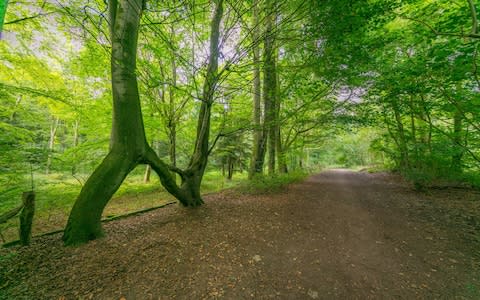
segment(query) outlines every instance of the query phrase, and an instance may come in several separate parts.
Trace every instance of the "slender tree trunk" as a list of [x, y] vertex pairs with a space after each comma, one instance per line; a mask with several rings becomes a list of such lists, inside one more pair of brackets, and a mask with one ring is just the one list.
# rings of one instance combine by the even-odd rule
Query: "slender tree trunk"
[[264, 46], [264, 86], [263, 84], [264, 92], [263, 92], [265, 107], [265, 127], [264, 134], [268, 135], [268, 172], [271, 176], [275, 171], [276, 141], [277, 137], [276, 130], [276, 80], [276, 70], [275, 41], [274, 30], [276, 13], [275, 12], [275, 2], [272, 0], [268, 0], [266, 4], [266, 16], [265, 18], [266, 22]]
[[233, 176], [234, 168], [234, 161], [230, 156], [227, 160], [228, 172], [227, 180], [228, 178], [228, 180], [232, 180]]
[[[78, 146], [79, 142], [79, 131], [80, 123], [78, 119], [77, 118], [74, 122], [73, 127], [73, 145], [72, 145], [74, 148]], [[73, 163], [71, 171], [72, 171], [72, 175], [75, 175], [77, 170], [77, 161], [76, 156], [74, 151], [74, 156]]]
[[[281, 133], [280, 114], [281, 109], [280, 86], [280, 82], [278, 68], [276, 68], [276, 80], [275, 103], [275, 122], [276, 144], [276, 152], [278, 164], [278, 168], [279, 172], [284, 174], [288, 173], [288, 168], [287, 166], [285, 153], [287, 149], [282, 143]], [[279, 58], [279, 52], [277, 49], [276, 53], [276, 57], [277, 63]]]
[[146, 165], [145, 171], [144, 174], [143, 182], [145, 183], [149, 183], [150, 182], [151, 172], [151, 167], [150, 165]]
[[[176, 159], [176, 137], [177, 133], [176, 128], [176, 123], [177, 117], [176, 119], [175, 98], [175, 93], [177, 77], [176, 62], [175, 56], [176, 54], [174, 50], [172, 49], [171, 69], [172, 73], [172, 84], [169, 90], [169, 125], [168, 123], [169, 131], [169, 150], [170, 162], [173, 166], [177, 166]], [[173, 23], [172, 22], [171, 29], [171, 36], [173, 40], [175, 33]]]
[[415, 119], [416, 115], [416, 112], [414, 98], [413, 96], [410, 96], [410, 104], [409, 102], [410, 108], [410, 119], [411, 135], [411, 139], [413, 144], [414, 150], [414, 161], [415, 159], [414, 165], [418, 166], [422, 163], [420, 159], [419, 147], [419, 144], [417, 140], [417, 132]]
[[206, 77], [203, 87], [202, 102], [197, 123], [197, 131], [194, 151], [186, 171], [180, 173], [182, 180], [181, 188], [187, 195], [187, 199], [178, 199], [186, 206], [197, 206], [203, 203], [200, 193], [200, 187], [207, 164], [209, 152], [209, 140], [211, 121], [211, 110], [214, 99], [214, 94], [218, 80], [219, 36], [220, 38], [220, 24], [223, 14], [223, 0], [217, 0], [211, 24], [211, 30], [209, 60]]
[[422, 102], [422, 111], [421, 120], [424, 120], [428, 125], [428, 129], [426, 130], [427, 132], [423, 134], [423, 138], [424, 142], [427, 146], [428, 150], [428, 152], [431, 156], [432, 152], [432, 147], [431, 143], [432, 137], [433, 128], [432, 121], [430, 115], [430, 113], [427, 107], [424, 96], [421, 93], [420, 97]]
[[393, 101], [393, 105], [392, 105], [394, 112], [395, 119], [398, 133], [399, 148], [400, 154], [400, 168], [404, 171], [408, 170], [410, 166], [408, 151], [406, 135], [405, 134], [404, 128], [399, 109], [398, 105], [394, 99]]
[[263, 168], [265, 156], [265, 138], [267, 137], [262, 134], [261, 115], [261, 78], [260, 69], [259, 28], [260, 24], [259, 23], [258, 0], [254, 0], [253, 7], [253, 27], [252, 31], [253, 47], [253, 101], [253, 122], [254, 126], [253, 137], [253, 146], [252, 157], [249, 174], [250, 180], [255, 174], [259, 174], [263, 172]]
[[459, 109], [456, 109], [454, 113], [453, 119], [454, 123], [453, 130], [453, 143], [452, 147], [453, 151], [451, 163], [451, 168], [453, 172], [458, 173], [462, 173], [462, 159], [464, 151], [463, 143], [462, 138], [462, 114]]
[[46, 166], [46, 174], [48, 175], [50, 172], [51, 163], [53, 150], [54, 150], [56, 135], [58, 127], [59, 122], [59, 118], [55, 116], [52, 120], [50, 130], [50, 134], [48, 148], [48, 154]]

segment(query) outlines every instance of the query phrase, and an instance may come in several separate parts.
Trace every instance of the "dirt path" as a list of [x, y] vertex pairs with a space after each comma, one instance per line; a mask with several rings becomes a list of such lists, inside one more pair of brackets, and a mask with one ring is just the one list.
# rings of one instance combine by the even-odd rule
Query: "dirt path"
[[331, 170], [312, 177], [302, 183], [292, 185], [280, 194], [257, 196], [240, 195], [230, 192], [209, 196], [204, 207], [194, 210], [172, 206], [138, 216], [105, 224], [107, 237], [77, 248], [63, 248], [59, 240], [60, 235], [36, 239], [32, 247], [0, 250], [0, 299], [97, 299], [366, 299], [413, 298], [475, 299], [480, 297], [480, 260], [477, 225], [479, 194], [473, 191], [449, 190], [420, 195], [391, 175], [358, 173], [344, 170]]

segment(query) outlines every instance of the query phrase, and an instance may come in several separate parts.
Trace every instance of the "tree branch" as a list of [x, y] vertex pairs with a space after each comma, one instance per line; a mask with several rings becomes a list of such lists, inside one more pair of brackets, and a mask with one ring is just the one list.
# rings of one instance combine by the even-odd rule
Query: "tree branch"
[[53, 12], [43, 13], [39, 13], [35, 15], [18, 19], [11, 21], [5, 22], [4, 25], [9, 25], [18, 23], [29, 20], [39, 17], [46, 16], [56, 13], [54, 10]]
[[[433, 26], [422, 20], [417, 19], [404, 16], [399, 16], [405, 19], [413, 21], [421, 24], [428, 28], [431, 31], [436, 35], [443, 36], [449, 36], [467, 38], [471, 38], [480, 39], [480, 34], [476, 33], [478, 32], [468, 34], [458, 33], [444, 32], [440, 32], [436, 30]], [[476, 16], [475, 19], [476, 21]]]

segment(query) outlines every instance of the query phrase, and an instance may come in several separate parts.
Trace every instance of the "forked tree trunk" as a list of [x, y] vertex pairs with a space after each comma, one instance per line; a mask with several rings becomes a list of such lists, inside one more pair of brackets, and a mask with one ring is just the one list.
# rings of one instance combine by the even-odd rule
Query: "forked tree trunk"
[[[109, 5], [110, 28], [112, 44], [111, 66], [113, 99], [113, 115], [110, 151], [85, 184], [72, 209], [63, 237], [65, 244], [70, 245], [80, 244], [99, 237], [103, 235], [101, 224], [101, 215], [106, 205], [128, 174], [140, 163], [150, 164], [153, 170], [159, 175], [162, 185], [185, 206], [197, 206], [203, 203], [200, 193], [200, 186], [209, 153], [208, 142], [210, 126], [210, 114], [214, 90], [217, 82], [219, 31], [220, 22], [223, 12], [222, 0], [217, 1], [215, 12], [212, 22], [210, 62], [204, 87], [203, 100], [199, 117], [195, 150], [187, 170], [183, 171], [173, 167], [168, 167], [156, 154], [146, 141], [135, 72], [138, 31], [140, 19], [144, 4], [144, 0], [110, 0]], [[182, 179], [182, 184], [179, 188], [170, 172], [172, 170], [178, 172]]]

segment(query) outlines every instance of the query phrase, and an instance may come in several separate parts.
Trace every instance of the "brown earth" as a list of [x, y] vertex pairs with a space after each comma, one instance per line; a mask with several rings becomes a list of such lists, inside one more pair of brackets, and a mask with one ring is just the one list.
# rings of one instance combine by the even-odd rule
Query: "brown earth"
[[472, 190], [449, 189], [418, 193], [393, 175], [360, 173], [343, 170], [331, 170], [311, 177], [303, 183], [291, 185], [280, 193], [267, 195], [241, 195], [236, 192], [225, 192], [208, 196], [204, 206], [194, 210], [173, 206], [105, 224], [107, 237], [77, 248], [63, 248], [59, 235], [37, 238], [30, 247], [0, 249], [0, 299], [288, 299], [480, 299], [479, 207], [480, 194]]

